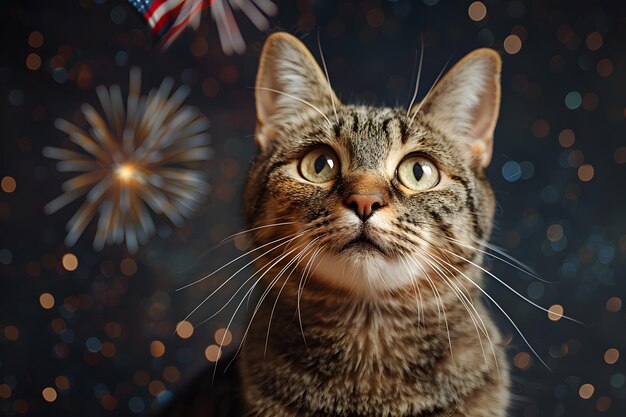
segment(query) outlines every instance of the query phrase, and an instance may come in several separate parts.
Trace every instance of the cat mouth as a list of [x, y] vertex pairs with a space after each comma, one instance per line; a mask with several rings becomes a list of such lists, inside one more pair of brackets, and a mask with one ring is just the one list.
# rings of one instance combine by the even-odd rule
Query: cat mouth
[[348, 250], [373, 251], [378, 252], [383, 255], [386, 255], [385, 251], [375, 242], [363, 233], [356, 238], [350, 241], [341, 248], [341, 252]]

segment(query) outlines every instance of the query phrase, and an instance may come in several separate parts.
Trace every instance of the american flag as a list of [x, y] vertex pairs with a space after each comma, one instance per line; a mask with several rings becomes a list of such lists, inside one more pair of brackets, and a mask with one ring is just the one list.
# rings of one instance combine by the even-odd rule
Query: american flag
[[255, 25], [260, 30], [265, 30], [269, 28], [269, 22], [265, 16], [274, 16], [278, 10], [272, 0], [129, 0], [130, 4], [142, 15], [151, 29], [152, 38], [162, 47], [166, 48], [189, 26], [198, 28], [202, 10], [211, 7], [211, 15], [216, 22], [221, 45], [225, 53], [230, 54], [234, 52], [242, 54], [245, 50], [245, 44], [231, 10], [241, 10]]

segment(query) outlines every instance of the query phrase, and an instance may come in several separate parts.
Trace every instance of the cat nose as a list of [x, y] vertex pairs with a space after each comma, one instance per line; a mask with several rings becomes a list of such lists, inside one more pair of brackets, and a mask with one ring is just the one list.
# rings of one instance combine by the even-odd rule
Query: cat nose
[[364, 222], [378, 209], [386, 205], [386, 203], [383, 199], [382, 195], [376, 193], [374, 194], [349, 194], [345, 200], [345, 204], [352, 208], [360, 219]]

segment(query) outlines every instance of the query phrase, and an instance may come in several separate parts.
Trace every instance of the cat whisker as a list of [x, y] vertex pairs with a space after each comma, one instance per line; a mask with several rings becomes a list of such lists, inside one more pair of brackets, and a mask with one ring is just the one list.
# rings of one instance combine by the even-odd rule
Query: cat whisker
[[329, 118], [318, 108], [312, 104], [305, 100], [295, 96], [275, 89], [264, 87], [257, 87], [259, 86], [253, 88], [256, 90], [260, 90], [272, 92], [283, 95], [297, 101], [302, 103], [308, 106], [320, 114], [326, 121], [332, 130], [333, 125]]
[[[475, 307], [471, 299], [471, 296], [467, 294], [467, 290], [460, 281], [459, 283], [465, 290], [461, 290], [452, 279], [454, 275], [440, 262], [436, 256], [416, 248], [420, 252], [421, 256], [436, 272], [449, 287], [463, 305], [474, 325], [487, 369], [489, 369], [489, 365], [482, 342], [481, 331], [489, 342], [498, 376], [499, 380], [501, 377], [494, 345], [484, 322]], [[441, 267], [451, 275], [446, 274], [440, 267]], [[429, 257], [432, 261], [428, 260]]]
[[[239, 292], [243, 289], [245, 285], [253, 279], [258, 273], [262, 272], [267, 266], [267, 264], [256, 271], [241, 284], [235, 292], [226, 302], [222, 307], [215, 312], [209, 317], [203, 320], [194, 327], [196, 327], [210, 320], [216, 316], [228, 306], [236, 297]], [[209, 297], [211, 297], [220, 290], [223, 285], [225, 284], [237, 274], [243, 270], [248, 266], [271, 252], [278, 247], [271, 249], [260, 255], [241, 268], [234, 274], [224, 283], [210, 294]], [[272, 258], [268, 264], [279, 258], [283, 259], [295, 250], [297, 249], [297, 246], [294, 250], [290, 251], [286, 254], [284, 252]], [[251, 295], [251, 291], [247, 291], [242, 298], [245, 299]], [[258, 281], [252, 286], [255, 287]], [[284, 244], [288, 242], [282, 243]]]
[[[285, 241], [271, 248], [251, 261], [247, 263], [233, 274], [206, 297], [185, 317], [183, 321], [187, 321], [199, 308], [211, 298], [232, 279], [238, 274], [257, 260], [269, 253], [286, 244], [288, 244], [295, 240], [309, 231], [309, 229], [305, 230], [306, 231], [301, 232], [295, 236], [288, 240]], [[180, 324], [175, 327], [174, 334], [176, 332], [181, 324]], [[282, 238], [278, 240], [282, 240], [286, 238]]]
[[510, 254], [503, 248], [484, 240], [475, 238], [473, 235], [469, 237], [476, 243], [482, 246], [495, 252], [505, 258], [509, 259], [513, 263], [517, 264], [517, 265], [525, 270], [534, 277], [547, 283], [552, 284], [556, 284], [556, 281], [551, 281], [541, 278], [537, 272], [532, 268], [516, 258]]
[[419, 113], [423, 105], [427, 100], [436, 86], [440, 79], [443, 75], [449, 64], [452, 57], [452, 54], [436, 78], [434, 82], [430, 88], [427, 93], [417, 106], [418, 107], [414, 110], [409, 124], [409, 128], [411, 127], [417, 114]]
[[[294, 263], [291, 271], [285, 279], [279, 291], [273, 304], [268, 322], [267, 331], [264, 350], [264, 358], [267, 352], [267, 347], [270, 333], [271, 323], [274, 313], [277, 304], [281, 294], [290, 278], [292, 274], [298, 266], [301, 260], [305, 258], [310, 251], [310, 246], [312, 246], [316, 241], [323, 236], [319, 236], [308, 243], [305, 248], [289, 262], [291, 263]], [[273, 287], [278, 280], [284, 273], [282, 270], [273, 281], [269, 288]], [[288, 262], [286, 269], [289, 265]]]
[[424, 53], [424, 48], [423, 37], [420, 36], [421, 45], [420, 48], [420, 56], [417, 75], [415, 88], [414, 93], [407, 109], [406, 117], [408, 117], [417, 97], [420, 83], [422, 68]]
[[477, 251], [486, 255], [490, 257], [498, 260], [536, 279], [546, 283], [554, 284], [555, 282], [550, 281], [543, 279], [537, 275], [531, 269], [526, 267], [514, 258], [509, 256], [515, 263], [514, 263], [503, 258], [490, 252], [484, 250], [478, 247], [475, 247], [459, 240], [453, 238], [447, 237], [443, 237], [450, 241], [461, 246]]
[[[226, 329], [229, 330], [235, 317], [247, 295], [253, 291], [256, 286], [264, 277], [268, 273], [272, 270], [272, 268], [294, 252], [300, 247], [304, 245], [303, 243], [289, 251], [289, 252], [282, 254], [278, 259], [274, 258], [274, 261], [268, 266], [264, 266], [265, 270], [248, 291], [237, 306], [227, 325]], [[251, 325], [253, 322], [260, 305], [263, 300], [260, 300], [257, 305], [250, 319], [240, 343], [233, 358], [233, 360], [237, 357], [245, 341]], [[227, 368], [232, 364], [232, 360], [228, 365]], [[253, 275], [264, 269], [262, 268]], [[220, 343], [220, 352], [222, 347]], [[215, 369], [214, 374], [215, 376]]]
[[298, 284], [297, 297], [296, 310], [298, 317], [299, 324], [301, 332], [305, 346], [308, 346], [305, 337], [302, 319], [300, 302], [303, 291], [309, 276], [315, 273], [320, 264], [320, 262], [312, 273], [308, 266], [312, 265], [316, 257], [325, 249], [326, 245], [320, 246], [318, 244], [318, 247], [311, 257], [307, 263], [303, 272], [300, 277]]
[[425, 268], [421, 264], [417, 259], [412, 256], [411, 255], [408, 259], [413, 261], [424, 273], [424, 277], [429, 285], [432, 289], [435, 294], [435, 299], [438, 305], [438, 311], [439, 309], [439, 305], [441, 306], [441, 310], [443, 313], [444, 322], [446, 327], [447, 336], [448, 340], [450, 353], [452, 361], [456, 363], [454, 356], [448, 322], [444, 303], [438, 290], [426, 272]]
[[457, 271], [463, 277], [467, 280], [487, 297], [504, 315], [507, 319], [513, 326], [522, 339], [529, 348], [542, 364], [549, 370], [552, 370], [545, 362], [530, 343], [521, 330], [514, 321], [504, 309], [496, 302], [494, 298], [470, 278], [452, 264], [447, 262], [448, 266]]
[[[298, 232], [298, 233], [286, 236], [267, 243], [254, 248], [238, 256], [224, 265], [210, 273], [197, 280], [183, 286], [177, 289], [176, 291], [180, 291], [194, 285], [199, 283], [209, 278], [240, 259], [253, 253], [263, 248], [275, 243], [292, 238], [292, 237], [304, 232]], [[305, 232], [310, 230], [312, 229], [307, 229]]]
[[239, 236], [259, 230], [267, 228], [280, 226], [287, 225], [295, 224], [298, 222], [292, 221], [288, 222], [283, 222], [259, 226], [235, 233], [228, 236], [221, 240], [218, 246], [220, 246], [229, 241]]
[[[540, 277], [534, 270], [499, 247], [483, 240], [470, 236], [471, 239], [478, 244], [497, 253], [497, 255], [475, 246], [473, 246], [466, 242], [447, 236], [441, 236], [445, 239], [460, 246], [477, 251], [506, 264], [531, 277], [548, 284], [557, 284], [557, 282], [548, 280]], [[438, 226], [427, 222], [417, 222], [421, 226], [427, 227], [434, 231], [438, 231], [439, 230]]]
[[339, 123], [339, 119], [335, 102], [333, 90], [331, 84], [329, 75], [325, 59], [322, 49], [320, 37], [320, 31], [318, 30], [317, 36], [318, 46], [322, 63], [326, 78], [329, 90], [329, 94], [333, 108], [334, 113], [337, 123]]
[[[245, 230], [226, 237], [227, 238], [222, 239], [219, 243], [197, 255], [195, 261], [191, 265], [180, 271], [177, 271], [178, 275], [188, 271], [192, 268], [203, 258], [210, 253], [217, 249], [221, 247], [226, 243], [232, 240], [236, 237], [243, 234], [256, 230], [256, 227], [251, 229]], [[269, 220], [270, 221], [274, 221], [278, 220], [282, 218], [287, 218], [287, 216], [281, 216], [281, 217]], [[287, 222], [285, 223], [280, 223], [274, 224], [274, 226], [290, 224]], [[273, 226], [269, 224], [264, 227], [270, 227]]]
[[[519, 297], [533, 306], [547, 313], [553, 314], [551, 311], [529, 299], [506, 283], [505, 281], [499, 278], [495, 275], [481, 266], [453, 252], [443, 248], [439, 248], [454, 256], [459, 258], [469, 264], [479, 269], [488, 275], [495, 279], [501, 284]], [[561, 315], [559, 316], [568, 320], [582, 325], [583, 323], [577, 320], [565, 315]]]
[[421, 292], [418, 281], [413, 275], [406, 261], [404, 256], [399, 258], [401, 261], [403, 266], [411, 280], [412, 285], [416, 292], [415, 296], [416, 300], [416, 306], [418, 313], [418, 327], [420, 324], [425, 325], [425, 316], [422, 297]]

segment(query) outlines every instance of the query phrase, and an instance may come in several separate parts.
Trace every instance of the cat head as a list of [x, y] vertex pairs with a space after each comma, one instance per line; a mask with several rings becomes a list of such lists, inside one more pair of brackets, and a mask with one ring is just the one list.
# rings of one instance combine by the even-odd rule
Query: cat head
[[263, 49], [256, 83], [257, 141], [259, 153], [249, 175], [244, 201], [248, 225], [255, 230], [255, 245], [278, 249], [264, 258], [268, 262], [291, 261], [301, 272], [307, 268], [310, 278], [333, 289], [342, 289], [362, 294], [410, 287], [417, 280], [453, 272], [453, 268], [462, 268], [459, 256], [470, 260], [480, 255], [480, 247], [491, 231], [495, 202], [484, 172], [491, 159], [493, 137], [500, 101], [500, 58], [494, 50], [480, 49], [467, 55], [451, 69], [417, 105], [409, 109], [348, 105], [340, 102], [314, 58], [299, 40], [285, 33], [275, 33], [269, 37]]

